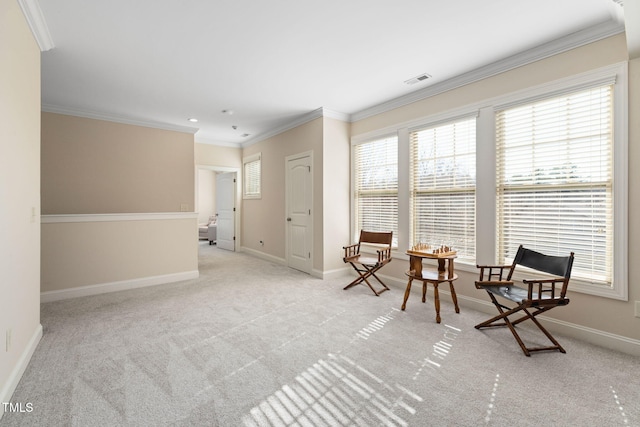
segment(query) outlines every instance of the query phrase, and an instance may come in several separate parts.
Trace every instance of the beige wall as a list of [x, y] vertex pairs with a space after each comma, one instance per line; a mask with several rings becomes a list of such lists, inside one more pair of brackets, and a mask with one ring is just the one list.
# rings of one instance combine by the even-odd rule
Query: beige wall
[[350, 234], [350, 141], [349, 134], [351, 124], [330, 118], [325, 118], [324, 123], [323, 166], [323, 216], [322, 229], [320, 233], [323, 237], [323, 260], [322, 269], [325, 274], [344, 268], [342, 247], [351, 243]]
[[192, 134], [51, 113], [42, 113], [42, 198], [43, 214], [133, 213], [194, 211], [194, 143]]
[[[261, 152], [262, 164], [262, 197], [258, 199], [243, 200], [242, 231], [244, 248], [263, 254], [280, 262], [286, 262], [286, 196], [285, 192], [286, 176], [286, 157], [307, 152], [313, 152], [313, 275], [323, 276], [332, 272], [342, 272], [342, 246], [349, 244], [349, 164], [350, 142], [349, 136], [350, 124], [328, 117], [321, 117], [244, 149], [243, 157]], [[265, 243], [262, 247], [260, 240]]]
[[[314, 213], [313, 217], [314, 239], [313, 269], [320, 269], [322, 264], [322, 222], [322, 147], [323, 119], [319, 118], [243, 149], [243, 158], [261, 151], [262, 191], [261, 199], [243, 200], [242, 211], [242, 246], [248, 249], [258, 251], [282, 261], [286, 258], [285, 237], [286, 233], [285, 194], [285, 157], [313, 150], [314, 163], [312, 167], [314, 190]], [[260, 245], [259, 240], [264, 241], [264, 246]]]
[[623, 34], [569, 51], [465, 86], [374, 116], [352, 123], [352, 136], [358, 135], [375, 130], [465, 106], [558, 79], [626, 60], [627, 58], [625, 36]]
[[201, 166], [221, 167], [225, 169], [230, 168], [235, 168], [240, 169], [242, 166], [242, 149], [238, 148], [211, 145], [211, 144], [196, 143], [194, 151], [195, 163], [196, 165]]
[[215, 215], [216, 211], [215, 197], [216, 189], [216, 179], [214, 171], [207, 169], [198, 169], [198, 179], [197, 183], [198, 191], [197, 205], [198, 219], [199, 224], [208, 222], [210, 216]]
[[[0, 0], [0, 86], [0, 269], [2, 276], [0, 283], [0, 393], [0, 402], [8, 402], [38, 342], [42, 332], [40, 324], [40, 156], [40, 52], [16, 0]], [[11, 331], [11, 344], [9, 350], [4, 349], [7, 331]], [[0, 409], [0, 417], [5, 412]]]
[[194, 232], [194, 219], [169, 219], [161, 216], [157, 219], [131, 219], [101, 218], [97, 221], [45, 223], [42, 226], [42, 290], [46, 297], [50, 297], [48, 293], [76, 288], [99, 285], [117, 285], [127, 281], [137, 282], [143, 279], [162, 277], [170, 278], [184, 273], [197, 271], [197, 238]]
[[[512, 92], [627, 60], [625, 36], [622, 34], [503, 73], [483, 80], [352, 124], [352, 135], [358, 135], [445, 111], [458, 108]], [[551, 311], [548, 316], [578, 326], [574, 330], [593, 328], [597, 334], [612, 334], [640, 341], [640, 318], [634, 317], [634, 301], [640, 300], [640, 266], [633, 261], [640, 255], [640, 230], [635, 219], [640, 213], [640, 198], [636, 189], [640, 184], [640, 171], [630, 163], [629, 176], [629, 302], [570, 292], [571, 303], [564, 309]], [[629, 159], [640, 159], [640, 133], [638, 117], [640, 117], [640, 59], [629, 63]], [[470, 301], [484, 299], [474, 287], [475, 273], [460, 272], [460, 278], [456, 283], [456, 290], [463, 300]], [[397, 260], [386, 267], [384, 273], [402, 282], [407, 261]]]
[[134, 285], [151, 279], [155, 284], [197, 276], [197, 216], [195, 209], [195, 174], [193, 134], [51, 113], [42, 113], [42, 209], [43, 213], [42, 236], [42, 264], [41, 279], [43, 296], [77, 295], [78, 288], [93, 289], [100, 284], [105, 291], [110, 284], [117, 291], [128, 281]]

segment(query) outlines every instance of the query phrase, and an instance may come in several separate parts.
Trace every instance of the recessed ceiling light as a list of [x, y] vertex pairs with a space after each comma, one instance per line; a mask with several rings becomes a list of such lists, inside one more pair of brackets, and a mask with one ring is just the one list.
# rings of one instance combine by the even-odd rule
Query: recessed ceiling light
[[240, 136], [242, 137], [247, 137], [251, 135], [247, 133], [246, 133], [245, 133]]
[[198, 119], [194, 118], [189, 118], [188, 121], [194, 123], [198, 122]]

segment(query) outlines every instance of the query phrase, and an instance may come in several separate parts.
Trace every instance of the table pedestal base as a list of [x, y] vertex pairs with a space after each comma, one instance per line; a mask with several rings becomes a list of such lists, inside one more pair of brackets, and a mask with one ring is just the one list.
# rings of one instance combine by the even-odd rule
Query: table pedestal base
[[[436, 313], [436, 322], [441, 324], [439, 294], [438, 285], [444, 282], [448, 282], [456, 313], [460, 312], [457, 300], [457, 297], [453, 283], [458, 277], [454, 272], [453, 263], [453, 257], [443, 258], [438, 258], [438, 267], [437, 271], [433, 269], [422, 269], [422, 257], [418, 256], [410, 255], [410, 265], [411, 269], [405, 273], [408, 277], [408, 281], [401, 310], [405, 310], [407, 301], [410, 294], [411, 286], [413, 280], [419, 280], [423, 282], [422, 297], [422, 303], [426, 302], [427, 283], [432, 283], [434, 290], [434, 302]], [[448, 265], [445, 265], [445, 261], [448, 261]]]

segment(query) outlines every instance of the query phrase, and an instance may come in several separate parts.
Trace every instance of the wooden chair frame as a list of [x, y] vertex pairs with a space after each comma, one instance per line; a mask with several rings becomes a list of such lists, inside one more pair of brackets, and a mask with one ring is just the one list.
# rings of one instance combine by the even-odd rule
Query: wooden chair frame
[[[558, 342], [535, 317], [558, 306], [563, 306], [569, 304], [569, 300], [566, 296], [574, 257], [573, 251], [569, 256], [549, 256], [527, 249], [520, 245], [512, 265], [476, 265], [480, 270], [479, 280], [475, 282], [476, 288], [485, 290], [500, 314], [482, 323], [475, 325], [476, 329], [491, 327], [507, 326], [520, 346], [526, 356], [530, 356], [531, 352], [551, 350], [556, 350], [566, 353], [564, 349]], [[551, 342], [553, 346], [537, 347], [527, 347], [522, 340], [514, 327], [529, 318]], [[536, 271], [555, 276], [538, 279], [526, 279], [522, 280], [525, 287], [515, 286], [512, 277], [517, 265], [524, 266]], [[497, 296], [517, 304], [511, 307], [501, 304], [496, 297]], [[521, 314], [525, 314], [512, 321], [508, 316]]]
[[[392, 232], [372, 232], [361, 230], [360, 235], [359, 242], [355, 244], [344, 246], [344, 256], [343, 261], [350, 264], [359, 276], [344, 288], [345, 290], [362, 283], [366, 283], [376, 296], [390, 289], [376, 274], [377, 271], [392, 260], [391, 254], [392, 240]], [[381, 245], [380, 249], [376, 249], [376, 255], [372, 254], [362, 253], [360, 251], [362, 243], [376, 245]], [[371, 277], [375, 278], [384, 287], [380, 290], [376, 290], [369, 281]]]

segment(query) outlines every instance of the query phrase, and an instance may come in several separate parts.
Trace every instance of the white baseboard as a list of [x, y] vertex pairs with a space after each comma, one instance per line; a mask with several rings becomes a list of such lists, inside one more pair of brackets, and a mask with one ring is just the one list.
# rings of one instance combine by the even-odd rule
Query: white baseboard
[[[43, 329], [41, 324], [39, 324], [19, 359], [17, 364], [12, 371], [6, 383], [2, 387], [0, 391], [0, 403], [5, 402], [10, 402], [11, 398], [35, 351], [43, 335]], [[2, 419], [4, 412], [3, 408], [0, 408], [0, 420]]]
[[185, 280], [196, 279], [199, 277], [199, 270], [183, 272], [157, 276], [152, 276], [135, 279], [84, 286], [60, 290], [41, 292], [41, 303], [51, 302], [61, 300], [93, 295], [152, 286]]
[[288, 265], [286, 259], [274, 256], [257, 250], [246, 247], [241, 247], [239, 252], [244, 252], [256, 257], [278, 264], [283, 265]]
[[[287, 259], [278, 257], [250, 248], [246, 247], [241, 247], [239, 251], [256, 257], [265, 260], [281, 265], [287, 266]], [[312, 269], [310, 275], [317, 278], [324, 279], [329, 279], [342, 276], [348, 273], [348, 269], [341, 269], [329, 271], [324, 271], [316, 269]]]
[[338, 278], [343, 277], [349, 276], [350, 271], [351, 272], [350, 268], [346, 267], [345, 268], [323, 271], [318, 270], [314, 270], [314, 276], [320, 278], [324, 280], [330, 280]]

